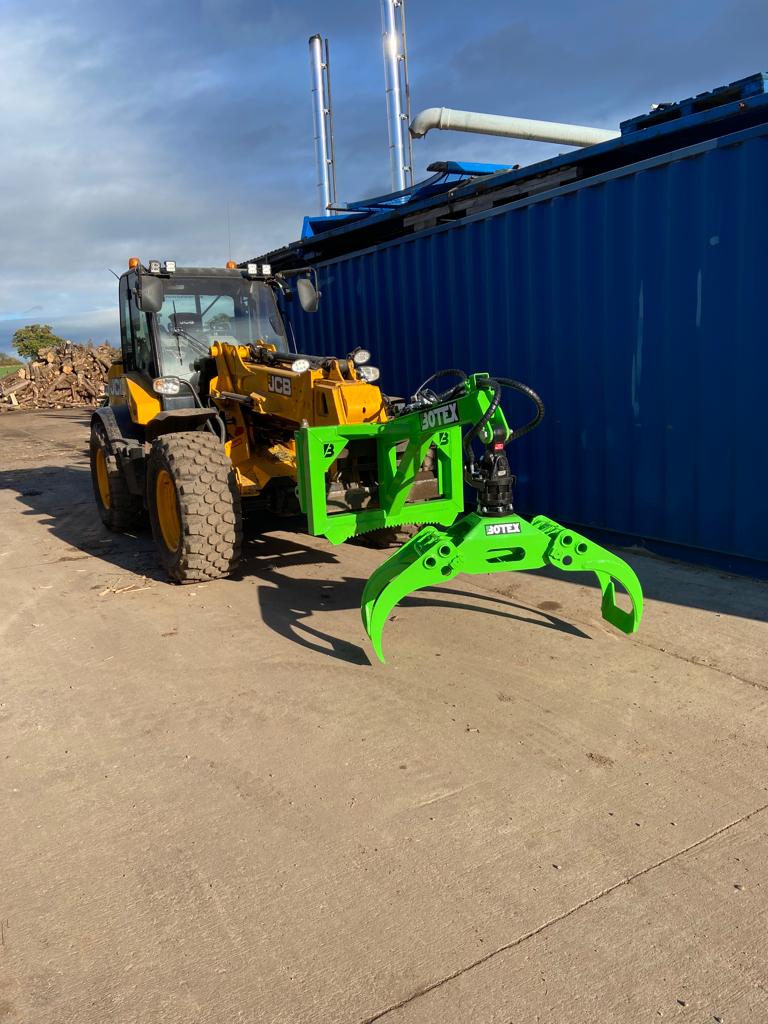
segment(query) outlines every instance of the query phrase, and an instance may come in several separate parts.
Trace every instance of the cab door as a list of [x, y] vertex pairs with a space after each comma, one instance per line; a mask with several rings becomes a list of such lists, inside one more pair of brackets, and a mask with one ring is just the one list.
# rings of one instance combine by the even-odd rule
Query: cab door
[[132, 276], [135, 281], [135, 275], [124, 274], [119, 279], [119, 303], [121, 346], [123, 370], [127, 372], [133, 369], [133, 347], [129, 301], [129, 285], [128, 278]]
[[136, 300], [137, 276], [135, 272], [126, 274], [120, 279], [120, 297], [121, 340], [125, 369], [139, 372], [152, 379], [157, 376], [157, 364], [147, 314], [139, 309]]
[[120, 369], [121, 379], [110, 387], [110, 404], [127, 405], [133, 425], [145, 426], [162, 410], [162, 403], [151, 387], [155, 372], [156, 361], [146, 314], [139, 310], [135, 298], [137, 276], [135, 272], [129, 272], [119, 279], [119, 298], [122, 364]]

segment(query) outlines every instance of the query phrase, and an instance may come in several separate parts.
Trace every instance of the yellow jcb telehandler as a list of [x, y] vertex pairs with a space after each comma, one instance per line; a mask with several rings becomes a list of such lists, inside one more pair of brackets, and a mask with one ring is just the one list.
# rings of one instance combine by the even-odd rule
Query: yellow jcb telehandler
[[[214, 268], [177, 268], [174, 262], [132, 260], [119, 281], [121, 358], [109, 369], [106, 404], [93, 411], [90, 446], [93, 490], [102, 521], [112, 530], [132, 530], [148, 514], [160, 561], [172, 580], [181, 583], [215, 579], [231, 572], [241, 552], [244, 511], [265, 507], [275, 514], [305, 515], [308, 531], [336, 543], [369, 531], [415, 524], [424, 527], [373, 574], [363, 594], [363, 621], [380, 659], [382, 627], [392, 606], [412, 590], [444, 582], [461, 572], [482, 573], [555, 565], [564, 570], [594, 570], [602, 587], [602, 616], [627, 633], [639, 627], [643, 597], [635, 574], [623, 561], [590, 540], [540, 515], [529, 522], [513, 512], [513, 477], [505, 451], [507, 444], [537, 427], [545, 412], [539, 396], [525, 385], [511, 379], [457, 370], [438, 371], [408, 400], [386, 398], [376, 383], [379, 373], [361, 347], [341, 358], [293, 352], [277, 299], [298, 300], [306, 311], [315, 312], [320, 296], [312, 269], [276, 275], [266, 263]], [[505, 389], [524, 395], [537, 409], [532, 420], [512, 430], [500, 406]], [[631, 612], [616, 605], [614, 579], [630, 593]], [[477, 510], [465, 513], [465, 488], [477, 491]], [[438, 381], [453, 380], [447, 390], [437, 390]]]

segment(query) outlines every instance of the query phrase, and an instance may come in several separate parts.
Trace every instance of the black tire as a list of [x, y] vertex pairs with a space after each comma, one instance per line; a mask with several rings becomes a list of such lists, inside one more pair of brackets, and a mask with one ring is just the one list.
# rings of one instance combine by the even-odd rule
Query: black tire
[[[232, 465], [220, 440], [209, 432], [179, 432], [162, 436], [154, 441], [147, 465], [147, 502], [152, 530], [161, 563], [172, 580], [178, 583], [193, 583], [216, 579], [229, 575], [239, 559], [242, 542], [242, 518], [240, 498]], [[175, 502], [177, 521], [173, 522], [174, 509], [168, 507]]]
[[100, 518], [107, 528], [115, 532], [123, 532], [136, 529], [143, 524], [144, 514], [142, 497], [131, 493], [116, 458], [111, 452], [106, 433], [101, 423], [95, 422], [91, 426], [90, 447], [90, 463], [93, 492]]

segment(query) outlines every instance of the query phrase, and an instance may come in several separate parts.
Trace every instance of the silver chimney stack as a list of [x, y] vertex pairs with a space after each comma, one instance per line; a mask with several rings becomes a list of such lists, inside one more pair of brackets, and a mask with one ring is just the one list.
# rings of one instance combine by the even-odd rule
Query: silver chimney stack
[[389, 137], [389, 148], [393, 191], [401, 191], [413, 184], [413, 157], [411, 137], [408, 128], [410, 120], [410, 95], [408, 75], [405, 0], [381, 0], [382, 34]]
[[312, 91], [314, 135], [317, 181], [320, 211], [324, 215], [334, 215], [337, 198], [336, 193], [336, 178], [331, 91], [329, 45], [327, 39], [323, 40], [320, 35], [314, 35], [309, 40], [310, 62]]

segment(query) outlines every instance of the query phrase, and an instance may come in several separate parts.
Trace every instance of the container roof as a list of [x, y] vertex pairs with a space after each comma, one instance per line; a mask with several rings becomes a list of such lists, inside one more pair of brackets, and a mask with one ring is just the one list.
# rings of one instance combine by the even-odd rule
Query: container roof
[[305, 217], [300, 240], [252, 259], [246, 262], [269, 262], [276, 271], [325, 260], [374, 246], [410, 232], [461, 219], [467, 215], [504, 204], [687, 147], [711, 139], [768, 122], [768, 73], [759, 73], [679, 102], [655, 104], [648, 113], [623, 121], [619, 138], [564, 154], [525, 167], [448, 161], [429, 165], [432, 176], [403, 191], [349, 203], [338, 216]]

